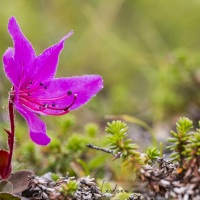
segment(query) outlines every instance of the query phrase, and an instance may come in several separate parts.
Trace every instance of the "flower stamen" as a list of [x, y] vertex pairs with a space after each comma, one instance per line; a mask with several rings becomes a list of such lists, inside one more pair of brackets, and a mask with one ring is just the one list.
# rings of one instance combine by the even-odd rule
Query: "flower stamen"
[[[24, 105], [32, 109], [32, 110], [42, 112], [49, 115], [62, 115], [67, 113], [68, 112], [69, 112], [70, 107], [72, 107], [75, 102], [77, 98], [77, 94], [74, 94], [74, 96], [73, 100], [71, 104], [63, 108], [55, 107], [57, 105], [54, 103], [52, 103], [51, 106], [47, 103], [41, 103], [41, 101], [46, 101], [44, 102], [55, 100], [59, 100], [67, 96], [65, 94], [64, 96], [50, 99], [45, 99], [31, 98], [27, 96], [23, 95], [20, 95], [20, 102]], [[59, 113], [54, 113], [48, 112], [49, 110], [58, 111], [64, 111]]]

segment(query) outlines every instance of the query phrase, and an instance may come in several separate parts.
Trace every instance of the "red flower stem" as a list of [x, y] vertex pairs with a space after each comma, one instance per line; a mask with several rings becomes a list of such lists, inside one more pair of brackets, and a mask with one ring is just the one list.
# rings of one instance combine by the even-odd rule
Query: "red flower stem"
[[14, 146], [15, 129], [14, 116], [13, 99], [12, 92], [14, 89], [14, 88], [13, 86], [11, 93], [9, 97], [9, 106], [8, 104], [9, 111], [10, 127], [10, 134], [8, 134], [8, 140], [9, 152], [9, 156], [7, 165], [5, 173], [7, 175], [9, 175], [11, 167], [12, 158]]

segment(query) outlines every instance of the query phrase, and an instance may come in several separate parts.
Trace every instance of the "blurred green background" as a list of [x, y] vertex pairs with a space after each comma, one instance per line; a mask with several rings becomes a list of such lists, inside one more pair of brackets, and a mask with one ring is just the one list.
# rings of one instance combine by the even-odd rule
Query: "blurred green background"
[[[60, 58], [57, 77], [87, 74], [100, 74], [104, 80], [104, 88], [93, 100], [78, 111], [73, 112], [77, 117], [79, 123], [83, 124], [90, 121], [102, 122], [105, 115], [129, 114], [143, 120], [152, 126], [163, 121], [169, 121], [180, 116], [188, 116], [194, 120], [198, 120], [200, 115], [200, 95], [199, 91], [200, 81], [200, 11], [200, 2], [196, 0], [170, 0], [166, 1], [150, 0], [70, 0], [0, 0], [0, 56], [4, 53], [7, 47], [12, 46], [12, 41], [7, 32], [7, 24], [10, 17], [15, 16], [23, 32], [32, 43], [37, 53], [40, 54], [44, 49], [57, 42], [72, 29], [75, 33], [66, 42]], [[3, 65], [0, 69], [0, 88], [1, 94], [0, 102], [1, 106], [0, 117], [2, 123], [7, 121], [7, 97], [10, 85], [4, 74]], [[51, 116], [48, 120], [52, 121]]]
[[[200, 0], [170, 0], [166, 1], [152, 0], [112, 0], [108, 1], [102, 0], [0, 0], [0, 56], [9, 47], [13, 45], [7, 30], [8, 18], [15, 16], [23, 32], [33, 45], [37, 54], [58, 41], [72, 29], [75, 33], [66, 41], [64, 49], [61, 54], [57, 73], [57, 77], [90, 74], [100, 74], [104, 80], [104, 89], [86, 105], [69, 115], [58, 117], [42, 117], [48, 126], [48, 133], [52, 138], [52, 143], [46, 147], [41, 147], [32, 143], [28, 135], [28, 129], [23, 118], [16, 114], [16, 141], [13, 165], [13, 170], [26, 169], [31, 169], [39, 175], [49, 171], [65, 174], [68, 172], [79, 177], [89, 174], [93, 177], [106, 178], [115, 182], [125, 182], [130, 178], [133, 182], [132, 176], [125, 176], [125, 170], [118, 161], [114, 162], [112, 156], [86, 148], [86, 144], [90, 143], [103, 147], [108, 147], [108, 142], [104, 134], [106, 115], [115, 115], [128, 114], [145, 122], [160, 136], [168, 132], [180, 116], [186, 116], [197, 122], [200, 117], [200, 95], [199, 91], [200, 77]], [[2, 65], [0, 72], [0, 127], [8, 127], [7, 105], [8, 95], [11, 85], [5, 76]], [[142, 129], [130, 125], [129, 132], [134, 141], [139, 137], [146, 149], [150, 135]], [[6, 148], [6, 134], [1, 128], [0, 133], [0, 148]]]

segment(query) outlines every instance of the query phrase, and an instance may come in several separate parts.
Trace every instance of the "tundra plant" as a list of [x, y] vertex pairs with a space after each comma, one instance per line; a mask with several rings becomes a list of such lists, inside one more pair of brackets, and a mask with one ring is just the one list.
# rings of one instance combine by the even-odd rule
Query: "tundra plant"
[[44, 50], [42, 54], [37, 57], [31, 44], [24, 35], [21, 30], [14, 17], [10, 17], [8, 24], [8, 30], [13, 40], [14, 48], [8, 48], [3, 55], [3, 62], [5, 74], [12, 84], [11, 90], [9, 94], [8, 106], [10, 123], [10, 130], [4, 129], [8, 135], [8, 143], [9, 151], [1, 149], [0, 154], [1, 159], [0, 166], [0, 175], [4, 180], [11, 174], [11, 163], [13, 152], [15, 133], [14, 110], [15, 109], [24, 117], [28, 125], [31, 139], [38, 145], [49, 145], [50, 139], [46, 133], [46, 125], [37, 115], [50, 115], [57, 116], [67, 114], [67, 113], [80, 107], [86, 103], [100, 91], [103, 87], [103, 79], [98, 75], [91, 75], [77, 76], [66, 78], [55, 78], [59, 55], [64, 46], [64, 43], [67, 38], [73, 34], [73, 30], [65, 36], [56, 44]]

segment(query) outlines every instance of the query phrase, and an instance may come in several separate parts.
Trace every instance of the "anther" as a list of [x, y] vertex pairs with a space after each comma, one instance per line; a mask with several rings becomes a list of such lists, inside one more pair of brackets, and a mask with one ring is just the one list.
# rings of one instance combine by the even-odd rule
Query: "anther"
[[48, 108], [49, 105], [45, 103], [46, 104], [43, 104], [44, 109], [45, 108]]
[[72, 91], [69, 90], [67, 93], [69, 96], [72, 95]]
[[44, 86], [44, 89], [47, 89], [47, 86]]
[[30, 81], [29, 84], [32, 84], [32, 81]]
[[77, 94], [74, 94], [74, 98], [72, 103], [68, 106], [65, 108], [64, 107], [64, 111], [66, 111], [71, 107], [72, 107], [76, 100], [77, 96]]
[[41, 81], [40, 84], [40, 86], [43, 86], [44, 85]]
[[52, 107], [55, 107], [55, 103], [52, 103]]

